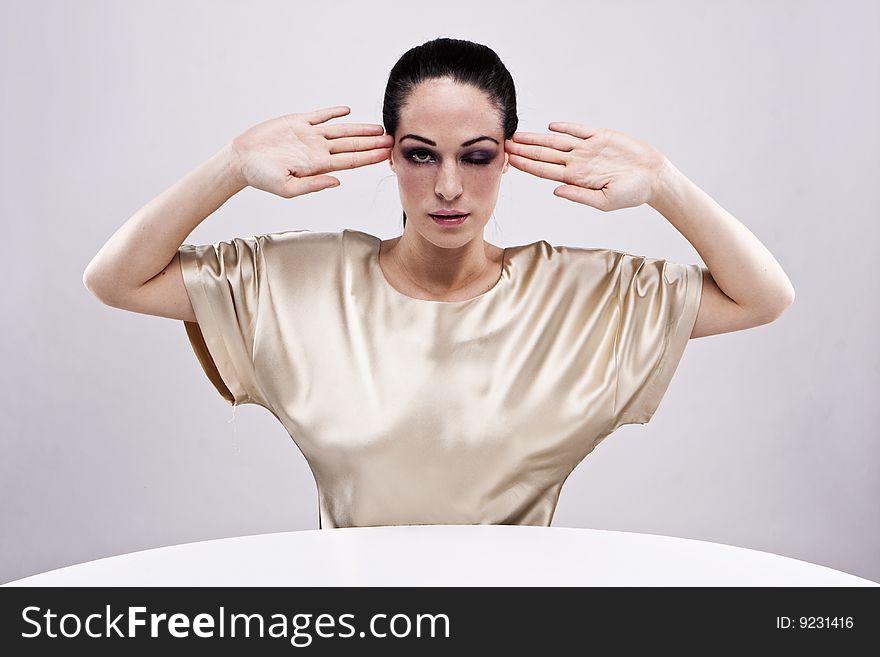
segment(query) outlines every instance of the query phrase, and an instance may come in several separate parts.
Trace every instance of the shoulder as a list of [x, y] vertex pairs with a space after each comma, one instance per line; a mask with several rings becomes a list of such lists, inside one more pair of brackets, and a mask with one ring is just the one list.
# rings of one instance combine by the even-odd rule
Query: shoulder
[[299, 248], [305, 248], [312, 247], [316, 248], [337, 246], [341, 243], [343, 236], [342, 232], [326, 231], [313, 231], [305, 229], [260, 234], [253, 237], [258, 243], [260, 247], [268, 249]]
[[530, 244], [514, 247], [515, 252], [521, 252], [523, 259], [528, 261], [537, 269], [559, 273], [566, 271], [577, 273], [593, 273], [597, 274], [614, 272], [643, 258], [623, 251], [607, 248], [564, 245], [554, 245], [545, 240], [541, 240]]
[[681, 264], [662, 258], [633, 253], [617, 249], [592, 247], [564, 246], [549, 246], [558, 262], [571, 267], [583, 267], [617, 273], [622, 276], [629, 277], [637, 275], [649, 275], [653, 273], [667, 273], [671, 275], [685, 268], [697, 266]]
[[341, 232], [325, 231], [315, 231], [302, 229], [268, 233], [252, 236], [243, 240], [259, 253], [260, 259], [269, 266], [303, 262], [326, 261], [340, 252], [343, 236]]
[[566, 283], [587, 288], [598, 287], [618, 290], [634, 288], [637, 294], [644, 295], [650, 290], [660, 291], [663, 287], [676, 286], [699, 285], [700, 274], [698, 265], [677, 263], [661, 258], [637, 254], [613, 248], [554, 245], [543, 240], [515, 248], [521, 251], [520, 255], [523, 271], [529, 271], [535, 277], [550, 282]]

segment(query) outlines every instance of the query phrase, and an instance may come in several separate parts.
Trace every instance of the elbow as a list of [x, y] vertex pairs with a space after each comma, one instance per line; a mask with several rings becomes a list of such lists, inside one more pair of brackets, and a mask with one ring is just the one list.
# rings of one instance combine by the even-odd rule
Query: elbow
[[795, 299], [795, 292], [793, 286], [790, 288], [790, 292], [786, 300], [786, 304], [783, 311], [790, 307], [794, 303]]
[[87, 290], [94, 295], [96, 295], [98, 277], [95, 262], [96, 258], [93, 258], [87, 265], [84, 270], [82, 276], [82, 283]]
[[94, 276], [87, 267], [82, 276], [82, 281], [83, 285], [89, 292], [95, 296], [97, 296], [96, 289], [94, 282]]
[[96, 274], [87, 267], [82, 276], [82, 282], [87, 291], [102, 303], [109, 305], [108, 297], [105, 291], [106, 287], [101, 284], [100, 279]]
[[783, 315], [785, 311], [793, 305], [795, 298], [794, 288], [790, 285], [788, 290], [779, 296], [777, 301], [758, 314], [759, 324], [767, 324], [777, 320]]
[[778, 311], [777, 318], [782, 315], [785, 311], [793, 305], [796, 296], [794, 288], [789, 279], [785, 291], [781, 296], [781, 303]]

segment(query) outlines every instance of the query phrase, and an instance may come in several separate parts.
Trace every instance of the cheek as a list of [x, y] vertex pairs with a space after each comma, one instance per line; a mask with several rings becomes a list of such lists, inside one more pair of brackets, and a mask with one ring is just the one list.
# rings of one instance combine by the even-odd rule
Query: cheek
[[491, 194], [498, 188], [500, 181], [500, 169], [492, 166], [487, 166], [478, 171], [474, 171], [466, 178], [468, 190], [473, 194], [479, 196]]
[[404, 164], [397, 170], [398, 183], [408, 189], [416, 189], [425, 186], [433, 185], [434, 177], [428, 166], [422, 167]]

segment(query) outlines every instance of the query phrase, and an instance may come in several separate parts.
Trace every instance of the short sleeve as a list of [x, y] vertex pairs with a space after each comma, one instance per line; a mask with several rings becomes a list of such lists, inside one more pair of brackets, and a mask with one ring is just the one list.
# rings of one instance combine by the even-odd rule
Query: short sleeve
[[264, 235], [230, 240], [206, 245], [182, 244], [179, 248], [181, 270], [184, 282], [197, 322], [184, 322], [186, 332], [194, 352], [206, 375], [223, 398], [232, 406], [254, 403], [268, 408], [268, 403], [261, 387], [255, 365], [255, 341], [260, 319], [260, 297], [265, 269], [263, 257]]
[[671, 381], [688, 343], [700, 305], [702, 286], [702, 269], [696, 264], [678, 264], [662, 260], [624, 254], [619, 265], [618, 290], [618, 323], [614, 347], [615, 371], [615, 386], [613, 417], [613, 428], [626, 424], [645, 424], [652, 418]]

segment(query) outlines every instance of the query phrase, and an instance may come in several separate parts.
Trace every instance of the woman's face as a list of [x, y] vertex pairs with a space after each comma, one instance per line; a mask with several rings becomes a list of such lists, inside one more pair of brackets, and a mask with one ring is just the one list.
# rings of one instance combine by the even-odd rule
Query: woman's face
[[[406, 229], [416, 231], [427, 240], [440, 247], [458, 247], [476, 238], [482, 240], [483, 230], [493, 211], [498, 195], [501, 176], [508, 168], [500, 112], [492, 106], [487, 95], [482, 90], [446, 79], [433, 79], [420, 84], [410, 93], [401, 111], [389, 164], [397, 176], [401, 203], [407, 216]], [[453, 225], [437, 223], [430, 214], [445, 210], [469, 213], [463, 223]]]

